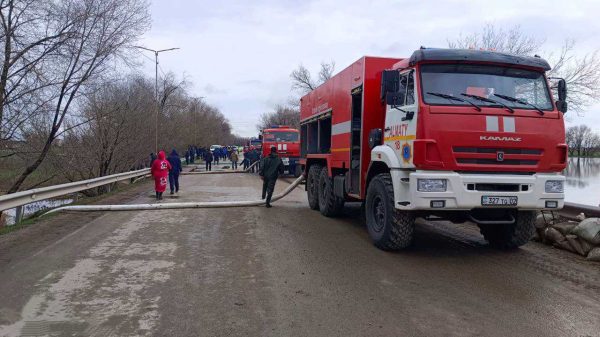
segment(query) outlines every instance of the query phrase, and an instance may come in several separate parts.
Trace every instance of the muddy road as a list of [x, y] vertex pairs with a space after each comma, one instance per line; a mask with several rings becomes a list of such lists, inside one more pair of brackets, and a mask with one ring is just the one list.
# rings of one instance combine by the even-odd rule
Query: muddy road
[[[343, 217], [330, 219], [308, 209], [304, 190], [298, 189], [269, 209], [251, 208], [174, 210], [76, 214], [61, 214], [19, 231], [0, 237], [0, 336], [415, 336], [600, 336], [600, 264], [588, 262], [573, 254], [532, 243], [512, 252], [500, 252], [488, 248], [474, 226], [419, 222], [417, 228], [415, 246], [405, 252], [391, 253], [378, 250], [371, 244], [361, 220], [359, 205], [349, 205]], [[163, 202], [202, 200], [241, 200], [259, 197], [261, 184], [256, 175], [181, 176], [181, 196]], [[144, 183], [120, 196], [113, 196], [111, 202], [141, 203], [151, 201], [151, 183]], [[276, 190], [284, 190], [286, 182], [279, 180]]]

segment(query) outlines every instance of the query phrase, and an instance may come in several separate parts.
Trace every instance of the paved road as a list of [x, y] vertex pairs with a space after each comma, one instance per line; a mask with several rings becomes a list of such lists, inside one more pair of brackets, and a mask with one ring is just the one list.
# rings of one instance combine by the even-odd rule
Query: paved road
[[[329, 219], [308, 209], [304, 191], [298, 189], [272, 209], [260, 208], [174, 210], [91, 214], [62, 214], [15, 233], [0, 237], [0, 336], [66, 335], [71, 336], [524, 336], [600, 336], [600, 265], [586, 262], [575, 255], [532, 243], [515, 252], [499, 252], [489, 249], [471, 226], [423, 223], [418, 226], [415, 247], [405, 252], [387, 253], [373, 247], [361, 222], [359, 206], [350, 206], [343, 218]], [[233, 200], [253, 198], [259, 194], [260, 183], [255, 175], [182, 176], [182, 192], [178, 200]], [[149, 202], [151, 185], [146, 183], [108, 201]], [[276, 188], [281, 191], [286, 184], [280, 181]]]

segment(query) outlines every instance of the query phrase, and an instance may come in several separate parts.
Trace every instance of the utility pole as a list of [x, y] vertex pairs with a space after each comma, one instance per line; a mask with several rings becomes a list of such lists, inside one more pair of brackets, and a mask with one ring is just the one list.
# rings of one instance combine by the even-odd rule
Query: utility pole
[[155, 96], [156, 102], [155, 127], [155, 153], [159, 154], [158, 153], [158, 118], [160, 110], [160, 103], [158, 95], [158, 53], [177, 50], [181, 48], [171, 48], [159, 50], [155, 50], [148, 48], [140, 46], [134, 46], [137, 48], [153, 52], [155, 55]]
[[[197, 126], [197, 115], [198, 111], [194, 111], [194, 120], [193, 124], [194, 134], [194, 146], [196, 146], [198, 145], [197, 140], [197, 131], [198, 127]], [[205, 96], [200, 96], [199, 98], [198, 96], [199, 102], [200, 103], [201, 103], [201, 100], [205, 98]], [[200, 108], [200, 104], [199, 104], [198, 108]]]

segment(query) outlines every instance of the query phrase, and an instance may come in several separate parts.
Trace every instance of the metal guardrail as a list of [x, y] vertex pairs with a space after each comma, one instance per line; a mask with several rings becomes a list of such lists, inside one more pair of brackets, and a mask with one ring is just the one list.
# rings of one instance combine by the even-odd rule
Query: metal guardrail
[[105, 176], [92, 179], [63, 184], [34, 189], [3, 195], [0, 196], [0, 211], [14, 208], [35, 202], [69, 194], [81, 191], [116, 182], [150, 174], [150, 168], [143, 169]]
[[563, 209], [561, 209], [558, 213], [568, 218], [574, 219], [579, 213], [584, 213], [586, 217], [600, 217], [600, 207], [580, 204], [576, 203], [566, 202], [565, 201]]

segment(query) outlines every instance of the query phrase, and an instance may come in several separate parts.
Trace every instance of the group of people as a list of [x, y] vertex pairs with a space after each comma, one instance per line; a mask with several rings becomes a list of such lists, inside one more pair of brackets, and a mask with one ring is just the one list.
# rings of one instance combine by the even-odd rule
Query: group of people
[[[151, 168], [151, 173], [154, 179], [155, 183], [156, 200], [162, 200], [163, 194], [166, 190], [168, 180], [170, 188], [170, 194], [175, 194], [179, 192], [179, 175], [182, 171], [181, 160], [177, 152], [174, 148], [167, 158], [164, 151], [160, 151], [157, 156], [152, 152], [150, 156]], [[255, 148], [248, 148], [244, 149], [244, 158], [242, 162], [245, 170], [256, 162], [260, 160], [258, 171], [259, 175], [263, 181], [262, 192], [262, 199], [265, 199], [267, 208], [271, 208], [271, 201], [276, 181], [279, 175], [284, 172], [284, 166], [282, 161], [278, 155], [275, 147], [271, 147], [269, 155], [261, 160], [260, 151]], [[206, 170], [211, 171], [212, 161], [216, 158], [223, 158], [221, 152], [205, 150], [201, 152], [202, 156], [206, 163]], [[225, 148], [227, 152], [226, 158], [230, 159], [232, 163], [232, 169], [237, 169], [237, 163], [239, 159], [237, 149], [230, 149]], [[186, 163], [193, 163], [197, 156], [196, 148], [190, 148], [186, 153]], [[254, 173], [254, 166], [252, 170]]]
[[182, 171], [181, 160], [176, 150], [174, 148], [167, 159], [164, 151], [159, 151], [157, 158], [153, 153], [150, 155], [151, 159], [151, 174], [155, 181], [156, 200], [162, 200], [162, 196], [166, 189], [168, 179], [170, 187], [170, 194], [172, 195], [179, 192], [179, 175]]

